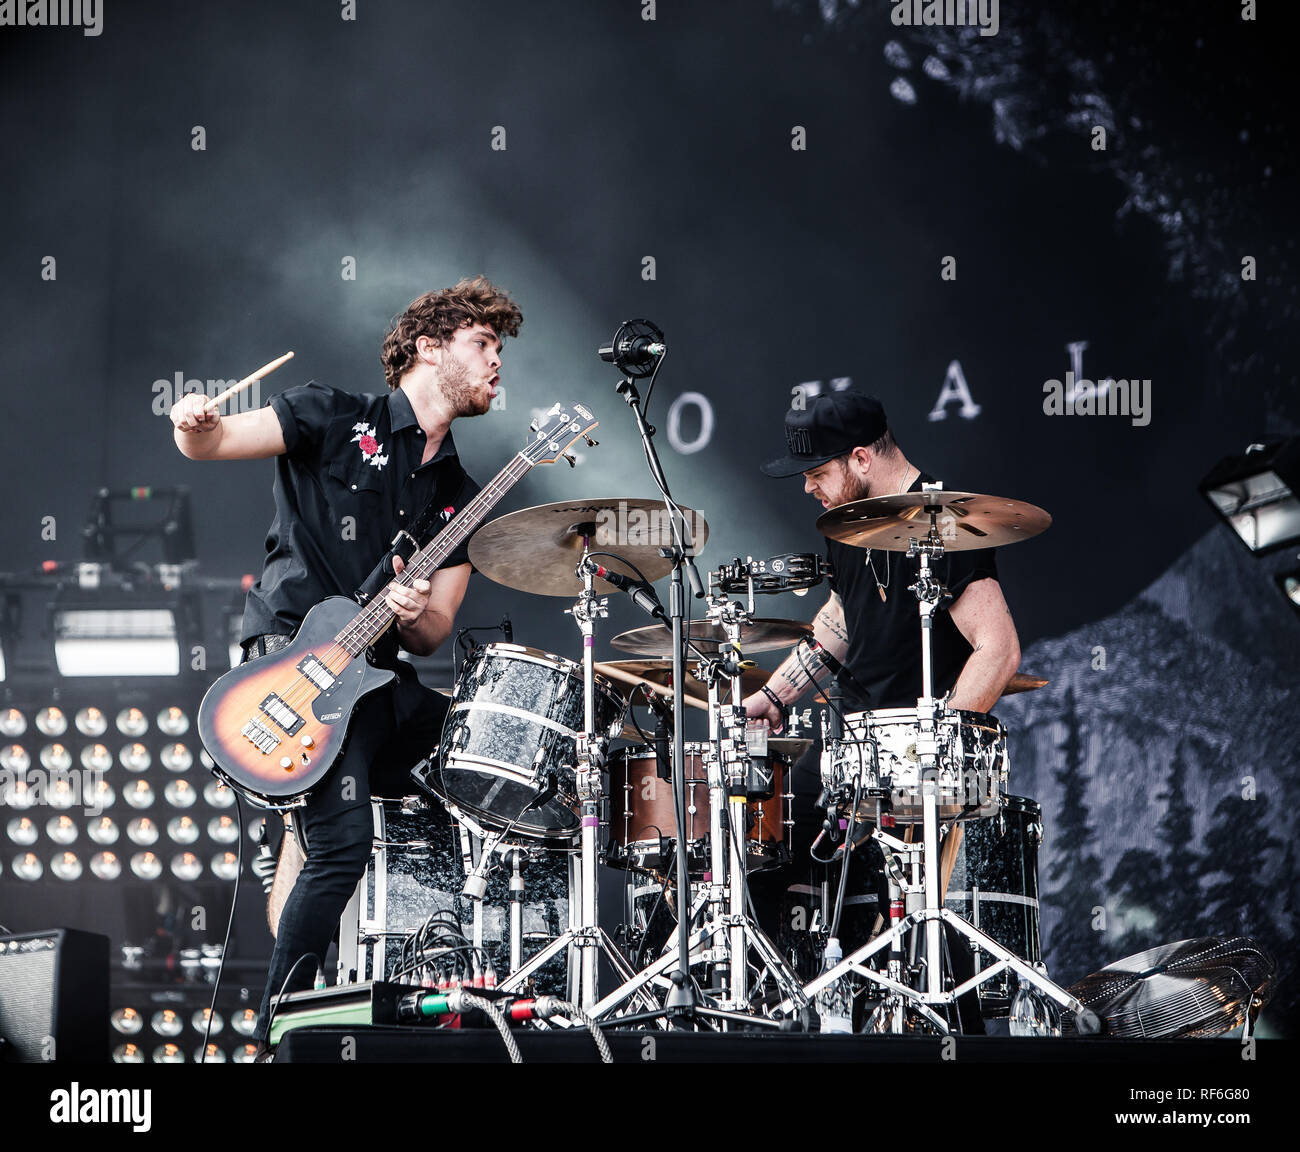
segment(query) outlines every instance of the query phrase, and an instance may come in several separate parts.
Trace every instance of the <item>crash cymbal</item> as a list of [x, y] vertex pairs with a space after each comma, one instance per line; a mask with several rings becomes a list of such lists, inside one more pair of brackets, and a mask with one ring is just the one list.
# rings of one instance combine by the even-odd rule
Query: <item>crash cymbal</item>
[[972, 493], [940, 490], [932, 492], [915, 492], [858, 500], [829, 509], [818, 518], [816, 526], [825, 536], [854, 546], [887, 551], [908, 551], [910, 538], [922, 539], [928, 534], [930, 523], [928, 508], [940, 508], [935, 524], [946, 551], [960, 551], [1003, 546], [1038, 535], [1051, 524], [1051, 516], [1041, 508], [1021, 501]]
[[792, 760], [796, 760], [813, 745], [812, 738], [773, 736], [769, 735], [767, 742], [769, 750], [783, 754]]
[[[1274, 957], [1248, 937], [1197, 937], [1153, 948], [1118, 961], [1072, 985], [1068, 991], [1105, 1021], [1107, 1033], [1114, 1037], [1181, 1038], [1218, 1036], [1237, 1028], [1267, 1000], [1277, 965]], [[1068, 1025], [1072, 1018], [1066, 1015], [1061, 1022]]]
[[1028, 691], [1036, 690], [1048, 685], [1050, 681], [1045, 678], [1036, 677], [1017, 672], [1010, 679], [1002, 692], [1003, 697]]
[[[621, 679], [621, 674], [625, 674], [649, 685], [666, 689], [666, 694], [671, 696], [672, 661], [666, 660], [627, 660], [594, 664], [595, 670], [605, 675]], [[741, 677], [743, 694], [747, 696], [757, 691], [770, 677], [771, 673], [758, 668], [742, 669]], [[707, 701], [708, 687], [688, 670], [683, 683], [683, 696]]]
[[[479, 528], [468, 543], [469, 559], [479, 571], [505, 586], [529, 593], [575, 598], [584, 584], [574, 573], [586, 538], [592, 551], [617, 553], [621, 560], [603, 554], [596, 560], [612, 572], [635, 577], [631, 564], [635, 564], [649, 582], [658, 579], [671, 571], [671, 560], [660, 555], [659, 549], [673, 544], [672, 530], [662, 501], [637, 498], [611, 498], [559, 502], [525, 509], [499, 517]], [[694, 537], [694, 551], [702, 549], [708, 537], [708, 526], [701, 514], [683, 507]], [[596, 579], [594, 589], [603, 595], [616, 591], [607, 581]]]
[[[781, 649], [791, 647], [803, 637], [812, 633], [812, 625], [798, 621], [777, 619], [751, 619], [742, 632], [740, 647], [747, 654]], [[613, 647], [643, 657], [672, 658], [672, 638], [670, 630], [662, 625], [650, 625], [621, 633], [610, 640]], [[728, 639], [725, 630], [709, 620], [691, 621], [690, 634], [693, 642], [706, 652], [713, 652]]]

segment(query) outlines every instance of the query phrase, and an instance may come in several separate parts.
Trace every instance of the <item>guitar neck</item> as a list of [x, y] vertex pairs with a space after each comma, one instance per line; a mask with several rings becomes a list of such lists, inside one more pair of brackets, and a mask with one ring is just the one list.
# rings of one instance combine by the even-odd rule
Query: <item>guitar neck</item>
[[[407, 587], [415, 580], [429, 578], [452, 552], [478, 527], [489, 512], [534, 465], [522, 453], [518, 453], [447, 525], [432, 541], [412, 557], [395, 583]], [[335, 642], [352, 656], [357, 656], [378, 639], [394, 621], [395, 616], [384, 597], [376, 596], [335, 638]]]

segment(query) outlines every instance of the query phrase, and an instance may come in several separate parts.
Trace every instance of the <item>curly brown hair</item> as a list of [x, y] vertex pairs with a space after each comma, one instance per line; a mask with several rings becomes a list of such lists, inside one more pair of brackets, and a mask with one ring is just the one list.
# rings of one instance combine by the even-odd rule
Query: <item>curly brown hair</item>
[[480, 275], [461, 279], [454, 287], [427, 293], [415, 299], [391, 325], [381, 348], [381, 359], [389, 389], [396, 389], [402, 377], [417, 361], [416, 341], [419, 336], [428, 336], [440, 345], [454, 336], [456, 330], [482, 323], [491, 327], [500, 339], [516, 336], [522, 321], [521, 310], [505, 292]]

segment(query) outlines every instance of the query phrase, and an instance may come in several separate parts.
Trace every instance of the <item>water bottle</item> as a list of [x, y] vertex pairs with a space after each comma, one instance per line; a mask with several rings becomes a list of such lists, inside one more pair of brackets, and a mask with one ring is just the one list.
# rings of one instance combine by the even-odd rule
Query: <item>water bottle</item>
[[[840, 976], [817, 994], [817, 1005], [821, 1033], [852, 1033], [852, 1008], [848, 977]], [[823, 973], [838, 966], [842, 959], [841, 945], [837, 938], [829, 937], [824, 954]]]

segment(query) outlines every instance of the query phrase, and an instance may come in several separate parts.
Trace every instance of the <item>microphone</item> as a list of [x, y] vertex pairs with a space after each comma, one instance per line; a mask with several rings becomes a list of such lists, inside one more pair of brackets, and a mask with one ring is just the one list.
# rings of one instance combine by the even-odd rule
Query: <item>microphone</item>
[[602, 360], [611, 363], [619, 361], [635, 366], [651, 364], [665, 353], [666, 345], [662, 342], [650, 340], [646, 337], [637, 337], [632, 339], [625, 339], [617, 345], [612, 344], [603, 346], [598, 349], [598, 354]]
[[669, 743], [671, 732], [671, 727], [668, 718], [670, 714], [668, 710], [655, 709], [656, 723], [653, 736], [653, 743], [657, 764], [657, 773], [659, 778], [665, 780], [671, 780], [671, 763], [669, 749]]
[[648, 583], [609, 570], [600, 564], [587, 560], [595, 576], [606, 581], [619, 590], [628, 594], [637, 606], [654, 618], [665, 619], [666, 614], [653, 589]]
[[630, 376], [639, 378], [649, 374], [666, 351], [662, 331], [650, 321], [642, 319], [625, 321], [618, 329], [610, 343], [597, 349], [599, 357]]
[[513, 643], [513, 628], [508, 614], [504, 614], [500, 627], [504, 635], [505, 643]]

